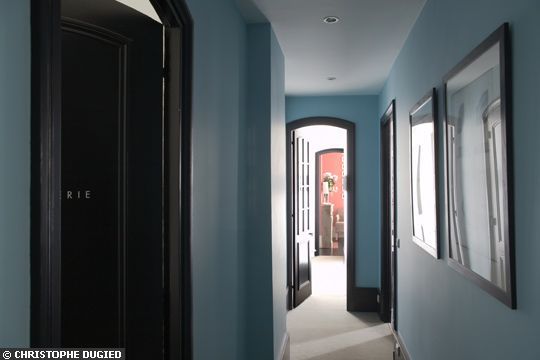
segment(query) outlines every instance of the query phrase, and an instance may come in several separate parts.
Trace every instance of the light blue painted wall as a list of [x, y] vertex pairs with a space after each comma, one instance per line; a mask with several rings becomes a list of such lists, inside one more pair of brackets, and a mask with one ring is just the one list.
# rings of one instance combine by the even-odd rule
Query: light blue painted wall
[[[247, 271], [245, 226], [246, 202], [249, 198], [243, 181], [247, 172], [243, 161], [246, 150], [246, 58], [247, 35], [246, 26], [233, 1], [189, 0], [188, 4], [195, 22], [195, 33], [193, 115], [193, 226], [192, 233], [193, 285], [194, 359], [245, 359], [246, 346], [259, 336], [246, 332], [246, 324], [261, 325], [247, 318], [245, 294], [249, 292], [244, 283]], [[0, 0], [0, 112], [0, 346], [27, 346], [29, 342], [29, 218], [30, 118], [30, 7], [28, 0], [11, 1]], [[266, 318], [270, 336], [265, 338], [269, 355], [273, 353], [272, 280], [269, 276], [267, 292], [268, 311], [261, 311]], [[269, 235], [267, 263], [271, 273], [272, 257], [271, 239]], [[261, 62], [269, 63], [270, 55], [269, 51]], [[278, 321], [275, 329], [282, 329]]]
[[379, 150], [380, 144], [378, 107], [379, 103], [378, 96], [312, 96], [307, 97], [287, 96], [286, 101], [286, 120], [290, 122], [304, 117], [323, 116], [336, 117], [356, 123], [356, 170], [357, 174], [356, 189], [356, 285], [360, 287], [379, 287], [380, 257], [380, 221], [379, 216], [380, 200], [379, 196], [380, 182]]
[[248, 25], [247, 96], [247, 113], [245, 131], [245, 163], [247, 167], [244, 180], [246, 185], [244, 189], [246, 205], [246, 266], [245, 270], [246, 282], [246, 359], [278, 359], [286, 332], [286, 233], [285, 210], [286, 206], [285, 143], [284, 59], [280, 46], [269, 24]]
[[243, 286], [242, 234], [240, 229], [239, 182], [240, 125], [244, 115], [246, 36], [246, 25], [236, 9], [234, 0], [188, 0], [188, 5], [193, 17], [195, 26], [194, 51], [193, 134], [193, 195], [192, 240], [193, 308], [194, 360], [222, 359], [227, 360], [243, 359], [244, 337], [244, 318], [242, 298]]
[[[399, 329], [413, 360], [494, 359], [538, 359], [538, 324], [540, 320], [540, 260], [540, 244], [537, 225], [540, 218], [540, 161], [538, 157], [538, 135], [540, 131], [538, 104], [538, 85], [540, 81], [540, 21], [540, 2], [536, 0], [428, 0], [419, 18], [395, 63], [380, 98], [379, 115], [383, 112], [391, 99], [397, 98], [398, 217], [398, 235], [401, 239], [401, 247], [399, 251], [398, 310]], [[517, 280], [517, 310], [511, 310], [447, 266], [447, 242], [445, 216], [441, 217], [443, 260], [435, 260], [411, 242], [408, 119], [408, 111], [433, 85], [442, 91], [442, 77], [471, 50], [505, 21], [510, 22], [513, 42], [514, 132], [515, 229]], [[443, 120], [443, 98], [439, 97], [439, 120]], [[439, 171], [443, 170], [442, 160]]]
[[30, 5], [28, 0], [0, 0], [0, 347], [29, 345], [30, 287], [29, 229], [30, 205]]
[[247, 95], [246, 99], [247, 111], [245, 132], [246, 140], [245, 156], [247, 169], [244, 192], [246, 204], [246, 265], [245, 269], [246, 285], [246, 359], [254, 359], [269, 360], [273, 359], [273, 317], [272, 266], [272, 223], [271, 192], [272, 180], [270, 156], [271, 142], [270, 130], [271, 126], [271, 58], [270, 35], [271, 29], [268, 24], [248, 25]]
[[274, 333], [274, 358], [279, 360], [284, 343], [287, 330], [286, 323], [287, 311], [287, 242], [286, 205], [286, 149], [284, 145], [286, 141], [285, 98], [285, 59], [279, 43], [273, 31], [270, 31], [271, 65], [271, 125], [270, 129], [271, 143], [270, 151], [271, 163], [272, 243], [273, 309]]

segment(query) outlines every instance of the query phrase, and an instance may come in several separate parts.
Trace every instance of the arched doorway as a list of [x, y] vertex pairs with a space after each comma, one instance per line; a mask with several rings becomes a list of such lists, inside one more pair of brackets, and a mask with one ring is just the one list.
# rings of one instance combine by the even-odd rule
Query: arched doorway
[[[299, 129], [312, 126], [323, 125], [346, 130], [346, 161], [347, 173], [345, 182], [348, 195], [346, 201], [348, 222], [344, 231], [348, 240], [345, 252], [346, 274], [347, 310], [358, 310], [356, 297], [359, 293], [356, 289], [355, 262], [355, 189], [355, 124], [346, 120], [330, 117], [310, 117], [293, 121], [287, 124], [286, 134], [287, 154], [287, 254], [288, 280], [288, 306], [291, 310], [311, 295], [311, 262], [310, 258], [311, 246], [309, 242], [304, 240], [299, 240], [300, 236], [309, 237], [314, 235], [313, 224], [303, 224], [299, 231], [300, 217], [304, 218], [306, 207], [301, 207], [296, 203], [299, 196], [303, 197], [311, 191], [312, 181], [308, 178], [299, 181], [298, 171], [304, 172], [314, 165], [299, 158], [298, 154], [313, 151], [305, 139], [299, 139], [296, 133]], [[308, 218], [312, 208], [307, 206]]]
[[[184, 0], [146, 0], [162, 21], [157, 22], [130, 7], [113, 0], [86, 1], [82, 0], [31, 0], [32, 22], [31, 225], [31, 296], [30, 343], [32, 347], [123, 347], [130, 358], [191, 359], [191, 286], [190, 263], [192, 42], [193, 24]], [[77, 316], [85, 316], [85, 322], [77, 321]]]

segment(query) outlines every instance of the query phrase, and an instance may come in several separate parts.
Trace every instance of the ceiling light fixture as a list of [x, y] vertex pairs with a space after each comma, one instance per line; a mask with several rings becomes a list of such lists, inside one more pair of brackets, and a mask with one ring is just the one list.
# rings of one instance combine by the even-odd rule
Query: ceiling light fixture
[[334, 24], [340, 21], [340, 18], [335, 16], [327, 16], [323, 18], [323, 22], [327, 24]]

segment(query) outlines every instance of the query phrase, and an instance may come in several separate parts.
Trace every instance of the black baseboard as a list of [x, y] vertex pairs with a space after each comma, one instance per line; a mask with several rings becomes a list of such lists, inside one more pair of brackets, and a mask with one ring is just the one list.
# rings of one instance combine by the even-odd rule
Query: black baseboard
[[344, 250], [342, 246], [338, 248], [320, 248], [317, 254], [317, 252], [316, 251], [316, 256], [344, 256]]
[[289, 333], [286, 333], [282, 343], [281, 353], [279, 359], [282, 360], [290, 360], [290, 338], [288, 334]]
[[393, 330], [393, 334], [396, 341], [396, 347], [394, 351], [394, 360], [411, 360], [411, 358], [408, 352], [404, 342], [398, 332], [394, 331]]
[[378, 292], [378, 288], [368, 288], [354, 287], [348, 289], [347, 300], [347, 311], [364, 312], [378, 312], [379, 310], [377, 299]]
[[382, 289], [379, 289], [378, 292], [378, 310], [379, 316], [382, 322], [386, 323], [390, 323], [391, 322], [391, 318], [390, 305], [389, 307], [387, 296], [386, 296], [382, 293]]

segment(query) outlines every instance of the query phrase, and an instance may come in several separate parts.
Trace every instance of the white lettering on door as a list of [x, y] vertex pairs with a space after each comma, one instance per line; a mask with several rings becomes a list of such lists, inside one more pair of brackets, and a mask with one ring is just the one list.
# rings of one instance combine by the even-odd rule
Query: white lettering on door
[[92, 194], [91, 190], [69, 190], [67, 191], [66, 192], [66, 200], [88, 200], [92, 198]]

